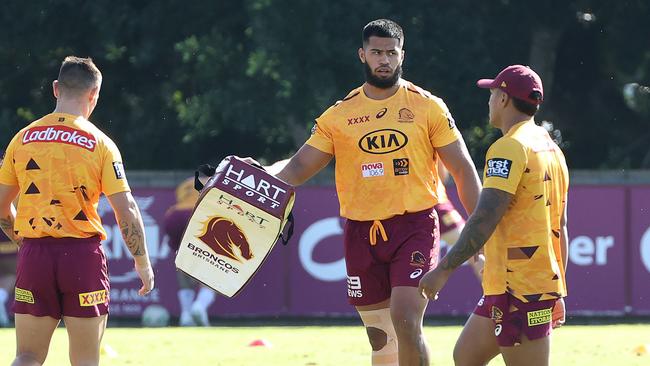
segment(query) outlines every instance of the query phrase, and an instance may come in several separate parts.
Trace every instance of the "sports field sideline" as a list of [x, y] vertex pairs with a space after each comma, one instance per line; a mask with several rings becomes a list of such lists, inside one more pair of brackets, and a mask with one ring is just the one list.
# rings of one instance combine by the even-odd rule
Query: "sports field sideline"
[[[108, 328], [103, 343], [108, 346], [102, 354], [101, 365], [226, 365], [230, 366], [259, 365], [316, 366], [368, 365], [368, 347], [363, 328], [358, 326], [250, 326], [242, 327], [181, 328]], [[554, 333], [552, 352], [552, 365], [610, 365], [633, 366], [650, 365], [650, 324], [624, 324], [620, 325], [567, 325]], [[431, 350], [431, 365], [453, 365], [451, 358], [454, 343], [460, 331], [460, 326], [428, 326], [425, 331]], [[64, 329], [59, 328], [55, 333], [46, 365], [62, 365], [69, 364], [67, 353], [67, 337]], [[8, 365], [13, 358], [15, 343], [15, 329], [0, 329], [0, 365]], [[647, 343], [647, 351], [639, 356], [634, 348]], [[249, 347], [254, 340], [264, 340], [268, 346]], [[502, 359], [496, 358], [489, 365], [503, 365]]]

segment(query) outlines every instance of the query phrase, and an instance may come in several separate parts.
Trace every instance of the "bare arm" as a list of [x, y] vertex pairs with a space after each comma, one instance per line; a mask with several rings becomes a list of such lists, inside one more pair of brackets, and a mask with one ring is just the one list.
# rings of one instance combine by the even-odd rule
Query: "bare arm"
[[130, 192], [120, 192], [107, 197], [113, 209], [125, 243], [137, 264], [147, 264], [149, 260], [145, 241], [144, 226], [137, 204], [135, 200]]
[[20, 247], [21, 242], [21, 238], [16, 235], [14, 231], [14, 226], [16, 213], [13, 202], [18, 194], [19, 188], [18, 186], [11, 186], [0, 184], [0, 227], [7, 237], [14, 243]]
[[[275, 175], [280, 179], [294, 186], [301, 185], [325, 167], [332, 159], [333, 155], [321, 151], [305, 143], [294, 156], [289, 159], [272, 165], [272, 170], [281, 170]], [[284, 166], [280, 165], [284, 162]]]
[[454, 180], [457, 186], [460, 199], [468, 214], [472, 214], [477, 204], [481, 190], [481, 184], [476, 169], [463, 140], [460, 139], [452, 143], [437, 149], [437, 151], [442, 161]]
[[452, 272], [463, 263], [478, 252], [484, 245], [493, 233], [509, 206], [514, 196], [507, 192], [492, 188], [487, 188], [482, 190], [476, 210], [470, 217], [457, 242], [447, 253], [436, 268], [426, 273], [420, 280], [419, 289], [424, 297], [434, 300], [438, 298], [438, 293], [444, 286]]
[[138, 293], [143, 296], [149, 293], [154, 288], [154, 276], [146, 246], [144, 226], [139, 209], [135, 200], [130, 192], [118, 192], [107, 197], [113, 209], [125, 243], [134, 259], [136, 272], [138, 273], [143, 285]]
[[565, 200], [564, 212], [561, 218], [560, 237], [560, 244], [561, 250], [562, 262], [564, 269], [564, 273], [566, 273], [567, 266], [568, 262], [568, 239], [567, 218], [567, 214], [568, 200]]
[[481, 192], [478, 205], [475, 212], [471, 215], [457, 242], [441, 261], [439, 267], [443, 270], [452, 271], [478, 252], [483, 247], [494, 231], [510, 204], [514, 196], [507, 192], [492, 188], [486, 188]]

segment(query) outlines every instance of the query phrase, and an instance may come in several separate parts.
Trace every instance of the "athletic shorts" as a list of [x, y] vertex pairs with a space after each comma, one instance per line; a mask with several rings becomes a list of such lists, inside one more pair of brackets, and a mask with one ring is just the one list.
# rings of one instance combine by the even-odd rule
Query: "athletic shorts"
[[347, 271], [348, 297], [349, 303], [355, 306], [371, 305], [389, 299], [393, 287], [400, 286], [417, 287], [422, 275], [432, 269], [437, 265], [439, 253], [439, 240], [438, 219], [434, 209], [400, 215], [380, 221], [388, 240], [384, 240], [381, 233], [376, 233], [376, 245], [370, 245], [370, 229], [377, 224], [372, 221], [362, 221], [346, 220], [344, 234], [345, 255]]
[[443, 235], [448, 232], [464, 224], [466, 222], [450, 201], [437, 204], [434, 208], [437, 212], [439, 217], [440, 223], [440, 234]]
[[12, 309], [15, 313], [39, 316], [48, 316], [59, 319], [63, 316], [88, 318], [95, 317], [108, 313], [109, 293], [110, 289], [106, 258], [100, 243], [100, 238], [96, 236], [89, 238], [25, 238], [19, 251], [16, 277], [15, 300]]
[[505, 347], [517, 346], [521, 343], [521, 334], [524, 333], [529, 340], [533, 340], [545, 337], [550, 335], [552, 331], [552, 310], [557, 300], [556, 299], [531, 302], [525, 303], [508, 293], [497, 295], [484, 295], [479, 301], [474, 311], [476, 315], [492, 319], [495, 324], [495, 329], [494, 333], [497, 338], [498, 346]]

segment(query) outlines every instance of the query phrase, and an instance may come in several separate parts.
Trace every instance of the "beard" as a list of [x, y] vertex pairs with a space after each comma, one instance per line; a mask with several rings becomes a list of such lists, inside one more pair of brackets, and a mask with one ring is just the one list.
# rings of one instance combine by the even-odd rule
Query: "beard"
[[363, 63], [363, 65], [366, 81], [369, 84], [375, 87], [382, 89], [388, 89], [394, 86], [398, 81], [402, 75], [402, 68], [401, 64], [397, 67], [393, 74], [390, 77], [386, 78], [379, 77], [375, 75], [367, 63]]

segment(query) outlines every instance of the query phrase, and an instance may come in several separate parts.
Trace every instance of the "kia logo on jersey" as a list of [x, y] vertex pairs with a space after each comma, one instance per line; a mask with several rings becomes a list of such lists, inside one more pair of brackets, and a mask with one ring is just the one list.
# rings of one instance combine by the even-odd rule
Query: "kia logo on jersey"
[[403, 132], [393, 129], [383, 129], [370, 132], [363, 136], [359, 141], [358, 145], [362, 151], [372, 154], [387, 154], [401, 149], [408, 144], [408, 137]]

